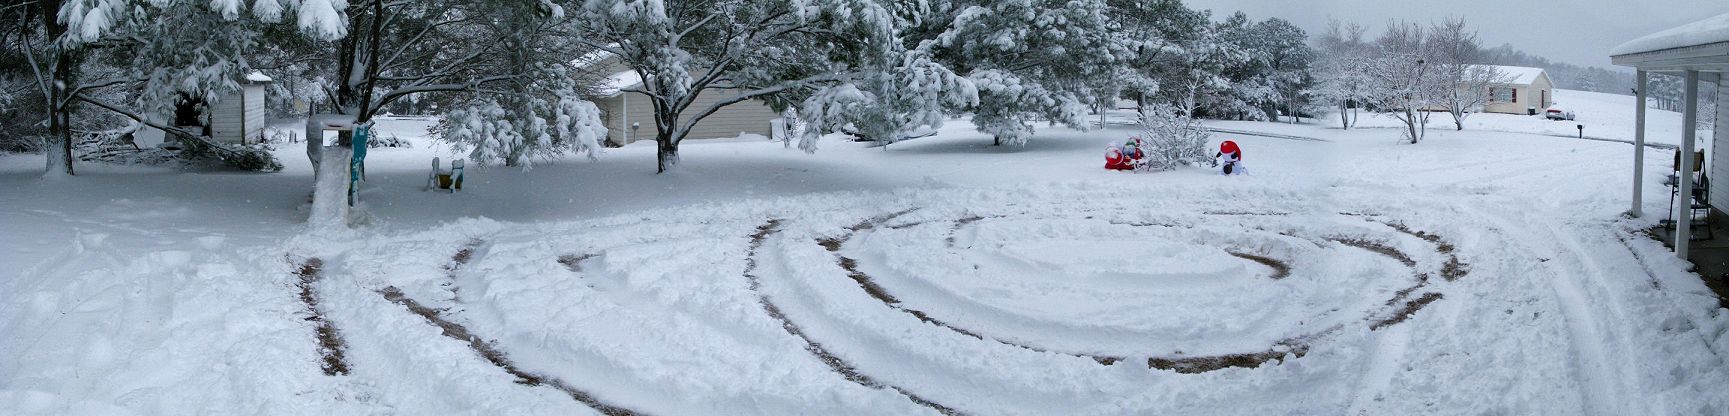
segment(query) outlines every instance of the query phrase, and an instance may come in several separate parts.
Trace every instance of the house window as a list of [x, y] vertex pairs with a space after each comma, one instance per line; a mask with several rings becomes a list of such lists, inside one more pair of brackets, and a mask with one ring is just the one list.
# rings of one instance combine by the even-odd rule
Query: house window
[[1511, 92], [1511, 98], [1510, 102], [1518, 102], [1518, 93], [1517, 95], [1518, 90], [1515, 88], [1510, 88]]
[[1509, 88], [1490, 88], [1490, 100], [1493, 102], [1513, 102], [1516, 98], [1516, 90]]

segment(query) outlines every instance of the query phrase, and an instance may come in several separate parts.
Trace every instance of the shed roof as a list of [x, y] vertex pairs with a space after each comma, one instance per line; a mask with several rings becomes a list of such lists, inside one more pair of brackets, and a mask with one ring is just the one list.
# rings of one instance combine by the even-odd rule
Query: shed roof
[[1610, 56], [1629, 55], [1695, 46], [1729, 42], [1729, 13], [1727, 13], [1699, 21], [1658, 32], [1621, 44], [1611, 51]]
[[596, 93], [602, 97], [611, 97], [619, 95], [624, 89], [638, 87], [642, 85], [642, 79], [638, 73], [633, 70], [625, 70], [613, 74], [601, 80], [597, 88]]

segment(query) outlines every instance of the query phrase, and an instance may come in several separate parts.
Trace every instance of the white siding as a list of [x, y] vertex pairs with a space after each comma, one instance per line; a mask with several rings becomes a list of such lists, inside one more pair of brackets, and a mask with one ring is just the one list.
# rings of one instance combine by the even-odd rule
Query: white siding
[[259, 140], [265, 125], [264, 98], [264, 87], [260, 84], [249, 84], [243, 86], [241, 90], [222, 96], [220, 100], [210, 104], [211, 126], [212, 139], [222, 142], [239, 143], [243, 142], [251, 143]]
[[[724, 107], [697, 123], [685, 138], [696, 139], [735, 137], [743, 133], [771, 136], [772, 120], [780, 116], [759, 100], [749, 100]], [[596, 103], [605, 113], [609, 141], [621, 144], [641, 140], [652, 140], [658, 131], [653, 119], [653, 108], [647, 96], [637, 93], [625, 93], [618, 96], [601, 99]], [[714, 103], [727, 97], [726, 92], [709, 92], [699, 96], [684, 114], [686, 117], [693, 116]], [[636, 124], [641, 126], [632, 133], [629, 124]]]
[[[1709, 158], [1710, 162], [1708, 172], [1710, 182], [1709, 187], [1710, 199], [1709, 203], [1720, 211], [1729, 208], [1729, 125], [1729, 105], [1723, 105], [1729, 102], [1729, 77], [1725, 77], [1719, 80], [1717, 102], [1717, 113], [1715, 117], [1714, 133]], [[1708, 115], [1701, 115], [1700, 119], [1705, 120]]]
[[244, 120], [242, 103], [243, 95], [237, 91], [222, 96], [219, 100], [210, 103], [211, 136], [213, 140], [221, 142], [228, 142], [239, 143], [244, 136], [243, 125]]
[[252, 143], [261, 141], [264, 128], [266, 124], [266, 115], [264, 105], [265, 98], [264, 85], [260, 84], [252, 84], [244, 87], [244, 131], [247, 143]]

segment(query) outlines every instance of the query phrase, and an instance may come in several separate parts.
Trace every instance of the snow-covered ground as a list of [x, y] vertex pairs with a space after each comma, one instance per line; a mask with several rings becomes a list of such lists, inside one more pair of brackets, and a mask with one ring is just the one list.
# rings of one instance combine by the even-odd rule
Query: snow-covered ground
[[[1214, 123], [1220, 127], [1327, 139], [1323, 142], [1225, 134], [1244, 146], [1249, 176], [1224, 177], [1199, 167], [1152, 175], [1101, 170], [1103, 145], [1133, 131], [1046, 129], [1025, 148], [996, 147], [964, 121], [953, 121], [939, 136], [878, 148], [830, 140], [814, 156], [757, 140], [687, 141], [678, 172], [656, 176], [650, 142], [609, 150], [600, 161], [549, 161], [528, 169], [471, 169], [465, 193], [422, 192], [429, 158], [450, 155], [421, 137], [425, 121], [386, 121], [382, 128], [411, 139], [415, 149], [373, 149], [363, 198], [371, 223], [348, 233], [313, 234], [301, 225], [312, 179], [296, 148], [281, 151], [288, 170], [277, 174], [182, 172], [84, 165], [75, 179], [40, 180], [40, 155], [0, 156], [0, 280], [0, 414], [1248, 414], [1722, 414], [1729, 411], [1729, 317], [1687, 265], [1638, 232], [1656, 219], [1627, 219], [1632, 146], [1546, 136], [1549, 122], [1480, 114], [1466, 132], [1435, 129], [1422, 145], [1400, 144], [1393, 129], [1338, 130], [1329, 124]], [[1632, 115], [1618, 97], [1557, 93], [1585, 121]], [[1662, 164], [1647, 165], [1646, 211], [1663, 212]], [[1679, 129], [1679, 116], [1653, 111], [1653, 139]]]
[[[1630, 142], [1634, 140], [1636, 114], [1634, 104], [1636, 100], [1634, 96], [1571, 90], [1554, 90], [1554, 105], [1573, 111], [1576, 119], [1571, 121], [1549, 120], [1540, 114], [1535, 116], [1485, 113], [1467, 116], [1464, 123], [1466, 130], [1529, 133], [1574, 137], [1580, 134], [1579, 126], [1584, 126], [1583, 132], [1586, 137]], [[1679, 145], [1682, 137], [1682, 116], [1678, 112], [1650, 109], [1647, 115], [1647, 142], [1656, 144]], [[1401, 123], [1389, 117], [1360, 118], [1359, 127], [1370, 128], [1404, 128]], [[1448, 113], [1433, 113], [1428, 124], [1431, 130], [1455, 130], [1456, 126]], [[1710, 130], [1700, 130], [1698, 137], [1702, 146], [1709, 144]], [[1323, 124], [1338, 126], [1337, 116], [1319, 120]], [[1703, 115], [1705, 121], [1709, 122], [1711, 116]]]

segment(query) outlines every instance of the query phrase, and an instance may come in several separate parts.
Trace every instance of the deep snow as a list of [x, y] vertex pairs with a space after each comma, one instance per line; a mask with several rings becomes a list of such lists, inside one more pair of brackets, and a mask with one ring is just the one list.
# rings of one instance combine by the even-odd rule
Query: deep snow
[[[77, 178], [41, 179], [38, 155], [0, 156], [0, 279], [0, 414], [586, 414], [603, 405], [649, 414], [1035, 414], [1714, 414], [1729, 412], [1728, 319], [1695, 274], [1640, 230], [1657, 219], [1626, 219], [1632, 146], [1546, 136], [1558, 124], [1520, 116], [1476, 115], [1463, 133], [1436, 128], [1422, 145], [1401, 144], [1392, 129], [1337, 130], [1326, 117], [1311, 124], [1213, 123], [1220, 127], [1328, 139], [1320, 142], [1218, 134], [1243, 145], [1251, 176], [1226, 177], [1198, 168], [1149, 175], [1101, 170], [1104, 144], [1134, 133], [1121, 127], [1085, 132], [1047, 127], [1026, 147], [996, 147], [960, 120], [936, 136], [876, 149], [831, 139], [814, 156], [756, 139], [688, 141], [677, 173], [655, 176], [651, 143], [610, 150], [600, 161], [548, 161], [529, 169], [471, 169], [462, 194], [422, 192], [429, 158], [451, 155], [420, 137], [427, 121], [385, 120], [380, 128], [409, 138], [415, 149], [372, 149], [363, 199], [370, 223], [355, 231], [314, 234], [303, 227], [311, 169], [293, 145], [284, 148], [284, 173], [261, 175], [85, 165]], [[343, 340], [349, 374], [325, 376], [310, 310], [298, 297], [298, 267], [312, 257], [324, 262], [310, 293]], [[1585, 121], [1631, 137], [1631, 98], [1564, 91], [1556, 95]], [[404, 298], [429, 308], [507, 357], [492, 360], [403, 305]], [[1646, 212], [1662, 213], [1661, 163], [1647, 166]], [[1652, 141], [1674, 143], [1680, 117], [1654, 110]], [[499, 360], [544, 381], [525, 384]], [[1667, 150], [1647, 149], [1649, 160], [1667, 160]]]

